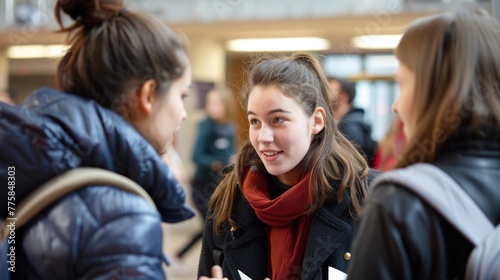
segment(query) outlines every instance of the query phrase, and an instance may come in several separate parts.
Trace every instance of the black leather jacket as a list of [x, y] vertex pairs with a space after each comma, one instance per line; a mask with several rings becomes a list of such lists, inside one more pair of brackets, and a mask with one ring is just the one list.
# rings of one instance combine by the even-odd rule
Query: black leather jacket
[[372, 129], [370, 125], [364, 121], [364, 115], [365, 113], [363, 109], [359, 108], [353, 108], [339, 121], [338, 127], [340, 131], [348, 140], [352, 142], [359, 151], [366, 157], [368, 165], [373, 168], [373, 163], [377, 147], [377, 143], [372, 139], [371, 135]]
[[[371, 194], [364, 206], [362, 219], [354, 245], [352, 258], [349, 269], [349, 279], [463, 279], [468, 256], [473, 248], [472, 244], [429, 206], [411, 192], [401, 187], [389, 184], [377, 187]], [[445, 142], [433, 163], [452, 177], [477, 203], [495, 225], [500, 221], [500, 190], [499, 186], [500, 176], [500, 135], [498, 131], [494, 131], [483, 137], [472, 136], [468, 133], [463, 131]]]

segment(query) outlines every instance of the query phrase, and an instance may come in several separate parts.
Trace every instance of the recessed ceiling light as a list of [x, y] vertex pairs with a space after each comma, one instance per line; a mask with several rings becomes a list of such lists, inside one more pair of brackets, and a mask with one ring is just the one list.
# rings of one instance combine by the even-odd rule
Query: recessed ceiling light
[[7, 49], [7, 57], [10, 59], [24, 59], [45, 58], [56, 58], [62, 56], [67, 51], [68, 46], [64, 45], [15, 45], [17, 46], [12, 46]]
[[395, 34], [391, 35], [366, 35], [352, 38], [351, 42], [354, 47], [362, 49], [394, 49], [398, 44], [401, 38], [402, 34]]
[[226, 43], [226, 48], [228, 51], [239, 52], [261, 52], [284, 51], [304, 51], [325, 50], [330, 48], [330, 42], [326, 39], [315, 37], [297, 37], [295, 38], [268, 38], [246, 39], [239, 39], [231, 40]]

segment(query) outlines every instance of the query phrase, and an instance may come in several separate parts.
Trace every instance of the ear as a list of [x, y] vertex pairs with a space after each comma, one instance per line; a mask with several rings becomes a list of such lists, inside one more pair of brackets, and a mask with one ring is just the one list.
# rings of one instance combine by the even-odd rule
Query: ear
[[136, 110], [137, 108], [139, 114], [143, 114], [146, 116], [150, 115], [153, 109], [153, 105], [155, 101], [156, 97], [156, 82], [152, 79], [148, 79], [150, 80], [145, 81], [138, 90], [137, 93], [137, 103]]
[[325, 126], [326, 119], [326, 115], [325, 110], [323, 107], [317, 107], [314, 112], [313, 115], [313, 121], [312, 132], [313, 134], [317, 134], [323, 130]]

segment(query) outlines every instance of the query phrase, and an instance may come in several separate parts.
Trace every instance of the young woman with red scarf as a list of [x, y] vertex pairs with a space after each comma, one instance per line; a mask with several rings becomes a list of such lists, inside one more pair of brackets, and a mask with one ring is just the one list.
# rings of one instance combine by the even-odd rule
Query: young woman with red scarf
[[253, 279], [327, 279], [329, 266], [346, 273], [350, 256], [350, 248], [357, 225], [356, 217], [368, 183], [369, 169], [365, 160], [339, 131], [329, 103], [329, 86], [319, 61], [312, 54], [298, 53], [289, 57], [273, 58], [258, 62], [250, 74], [248, 89], [241, 98], [246, 109], [249, 123], [249, 140], [238, 153], [235, 165], [216, 189], [210, 200], [208, 218], [205, 223], [201, 256], [198, 275], [211, 275], [212, 266], [221, 265], [224, 276], [230, 279], [240, 279], [242, 273]]

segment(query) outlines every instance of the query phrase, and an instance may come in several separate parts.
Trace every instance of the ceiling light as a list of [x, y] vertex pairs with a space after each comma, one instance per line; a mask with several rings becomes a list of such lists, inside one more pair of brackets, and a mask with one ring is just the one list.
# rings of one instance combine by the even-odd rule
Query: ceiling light
[[392, 35], [366, 35], [352, 38], [351, 42], [354, 47], [362, 49], [394, 49], [398, 44], [401, 38], [402, 34], [396, 34]]
[[62, 56], [67, 51], [68, 46], [64, 45], [15, 45], [17, 46], [12, 46], [7, 49], [7, 57], [11, 59], [24, 59], [45, 58], [54, 58]]
[[298, 37], [296, 38], [270, 38], [248, 39], [239, 39], [231, 40], [226, 43], [226, 47], [228, 51], [239, 52], [260, 52], [283, 51], [300, 51], [327, 50], [330, 46], [330, 42], [326, 39], [314, 37]]

